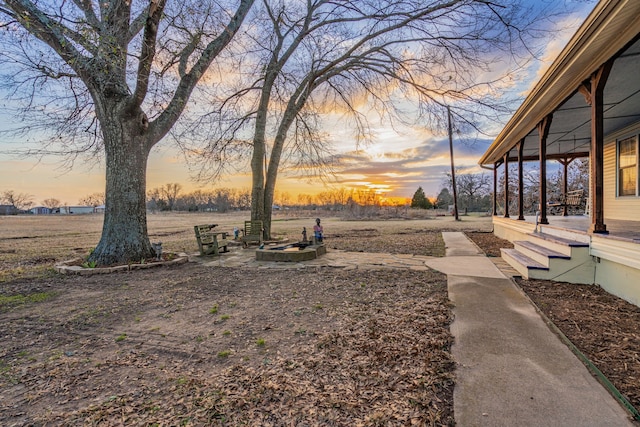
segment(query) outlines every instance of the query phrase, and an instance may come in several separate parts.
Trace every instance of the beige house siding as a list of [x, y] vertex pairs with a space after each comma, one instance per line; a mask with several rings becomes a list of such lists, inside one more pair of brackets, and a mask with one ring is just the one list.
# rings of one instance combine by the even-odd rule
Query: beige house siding
[[607, 218], [621, 220], [638, 220], [640, 215], [640, 197], [633, 197], [629, 196], [621, 197], [617, 197], [617, 186], [616, 182], [617, 178], [616, 141], [621, 138], [640, 134], [640, 123], [606, 137], [604, 149], [604, 205], [605, 223]]

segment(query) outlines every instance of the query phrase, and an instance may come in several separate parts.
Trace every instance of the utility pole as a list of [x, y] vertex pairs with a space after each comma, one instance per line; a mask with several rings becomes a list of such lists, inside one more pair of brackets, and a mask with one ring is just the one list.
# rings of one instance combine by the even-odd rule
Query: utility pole
[[450, 150], [451, 172], [452, 183], [454, 206], [454, 216], [456, 221], [459, 221], [458, 211], [457, 190], [455, 175], [454, 158], [453, 146], [452, 133], [452, 126], [450, 106], [447, 106], [448, 122], [448, 130]]

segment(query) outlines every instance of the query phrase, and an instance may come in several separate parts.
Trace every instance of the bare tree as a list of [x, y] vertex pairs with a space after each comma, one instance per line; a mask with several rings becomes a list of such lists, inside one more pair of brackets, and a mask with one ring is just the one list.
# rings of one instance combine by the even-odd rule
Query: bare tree
[[179, 210], [195, 211], [206, 210], [211, 207], [212, 192], [206, 192], [202, 190], [196, 190], [192, 192], [178, 197], [177, 198], [175, 204], [175, 208]]
[[[419, 123], [427, 128], [443, 130], [444, 111], [449, 104], [459, 127], [477, 128], [479, 120], [509, 110], [495, 94], [505, 78], [531, 56], [528, 44], [535, 37], [543, 34], [549, 12], [526, 8], [520, 0], [449, 0], [425, 2], [421, 0], [363, 0], [339, 2], [331, 0], [309, 0], [305, 2], [292, 2], [281, 0], [264, 0], [244, 44], [248, 48], [239, 69], [257, 70], [240, 75], [226, 97], [218, 100], [214, 111], [218, 121], [207, 118], [196, 123], [200, 127], [209, 121], [208, 155], [218, 166], [220, 158], [230, 154], [230, 147], [251, 149], [252, 191], [252, 219], [265, 220], [265, 234], [270, 235], [271, 212], [278, 173], [294, 171], [307, 177], [323, 176], [335, 159], [326, 133], [322, 133], [323, 117], [331, 115], [353, 130], [356, 143], [370, 141], [373, 135], [368, 118], [375, 115], [403, 123]], [[494, 65], [499, 63], [504, 72], [497, 72]]]
[[[456, 168], [456, 184], [459, 203], [462, 209], [474, 211], [484, 211], [490, 208], [490, 202], [489, 198], [491, 191], [491, 184], [492, 180], [490, 176], [484, 173], [463, 173], [461, 168]], [[442, 208], [447, 208], [446, 204], [453, 204], [453, 198], [451, 194], [452, 186], [452, 182], [451, 173], [447, 172], [443, 184], [445, 192], [441, 191], [438, 197], [437, 205]], [[514, 178], [512, 172], [510, 178], [510, 183], [517, 184], [516, 177]]]
[[153, 188], [147, 192], [147, 206], [150, 211], [155, 212], [159, 210], [167, 210], [167, 203], [163, 200], [160, 192], [160, 188]]
[[333, 199], [332, 195], [330, 191], [322, 191], [324, 192], [319, 192], [316, 196], [316, 201], [317, 199], [319, 205], [326, 209], [330, 207], [332, 203]]
[[148, 191], [148, 200], [151, 204], [150, 208], [153, 210], [158, 209], [164, 211], [171, 211], [175, 209], [179, 194], [182, 190], [182, 185], [178, 183], [168, 183]]
[[234, 197], [235, 203], [238, 209], [242, 210], [246, 210], [250, 208], [251, 204], [251, 191], [246, 188], [235, 192]]
[[[0, 4], [0, 25], [7, 30], [2, 32], [1, 69], [16, 101], [24, 94], [24, 117], [37, 105], [44, 118], [60, 119], [55, 128], [58, 151], [74, 156], [87, 151], [106, 154], [106, 207], [101, 240], [89, 258], [99, 264], [120, 263], [152, 256], [153, 251], [148, 238], [145, 206], [146, 166], [150, 150], [169, 132], [183, 112], [193, 91], [213, 61], [231, 41], [255, 0], [185, 1], [169, 3], [165, 0], [81, 0], [58, 2], [19, 0], [2, 0]], [[82, 143], [75, 146], [65, 146], [63, 141]]]
[[16, 210], [20, 211], [29, 209], [33, 204], [33, 196], [29, 194], [25, 193], [17, 193], [12, 190], [6, 190], [0, 194], [0, 203], [9, 205], [13, 206]]
[[275, 196], [274, 198], [276, 203], [280, 205], [282, 207], [291, 205], [291, 202], [292, 198], [290, 193], [285, 191], [284, 192], [280, 191], [276, 191]]
[[79, 199], [79, 204], [87, 206], [91, 206], [96, 207], [105, 204], [105, 194], [101, 192], [96, 192], [98, 193], [93, 193], [85, 196]]
[[212, 199], [214, 204], [216, 208], [219, 212], [227, 212], [231, 207], [233, 202], [232, 199], [232, 193], [229, 189], [223, 188], [213, 190], [212, 195]]
[[348, 203], [351, 193], [349, 190], [344, 187], [338, 187], [340, 188], [335, 188], [331, 190], [333, 197], [334, 208], [342, 210], [345, 208]]
[[298, 205], [299, 205], [304, 208], [308, 208], [312, 206], [314, 197], [311, 195], [303, 193], [299, 193], [297, 197]]
[[182, 185], [178, 183], [168, 183], [161, 187], [160, 188], [160, 193], [166, 201], [168, 205], [168, 210], [173, 211], [178, 197], [178, 196], [182, 189]]
[[53, 198], [48, 198], [42, 201], [43, 206], [49, 208], [49, 209], [53, 209], [57, 208], [61, 206], [61, 203], [59, 199]]
[[457, 187], [462, 209], [477, 211], [480, 210], [488, 210], [490, 206], [483, 205], [482, 199], [490, 194], [491, 180], [488, 174], [481, 173], [479, 174], [464, 174], [457, 176]]

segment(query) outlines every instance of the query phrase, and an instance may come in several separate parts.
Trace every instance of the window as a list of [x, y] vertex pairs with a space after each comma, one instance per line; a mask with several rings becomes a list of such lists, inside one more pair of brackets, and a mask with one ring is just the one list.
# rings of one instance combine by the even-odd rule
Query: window
[[618, 196], [637, 196], [638, 149], [637, 137], [633, 136], [618, 141]]

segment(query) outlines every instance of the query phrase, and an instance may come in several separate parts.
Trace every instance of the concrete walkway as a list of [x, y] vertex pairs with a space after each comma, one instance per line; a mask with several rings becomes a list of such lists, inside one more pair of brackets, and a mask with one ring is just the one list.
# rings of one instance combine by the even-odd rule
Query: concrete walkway
[[447, 274], [449, 296], [455, 306], [454, 310], [455, 320], [450, 328], [455, 340], [452, 352], [457, 364], [454, 404], [455, 418], [458, 426], [634, 426], [625, 410], [594, 378], [580, 361], [548, 328], [530, 303], [518, 289], [462, 232], [442, 232], [447, 250], [447, 258], [433, 258], [425, 261], [428, 266]]

